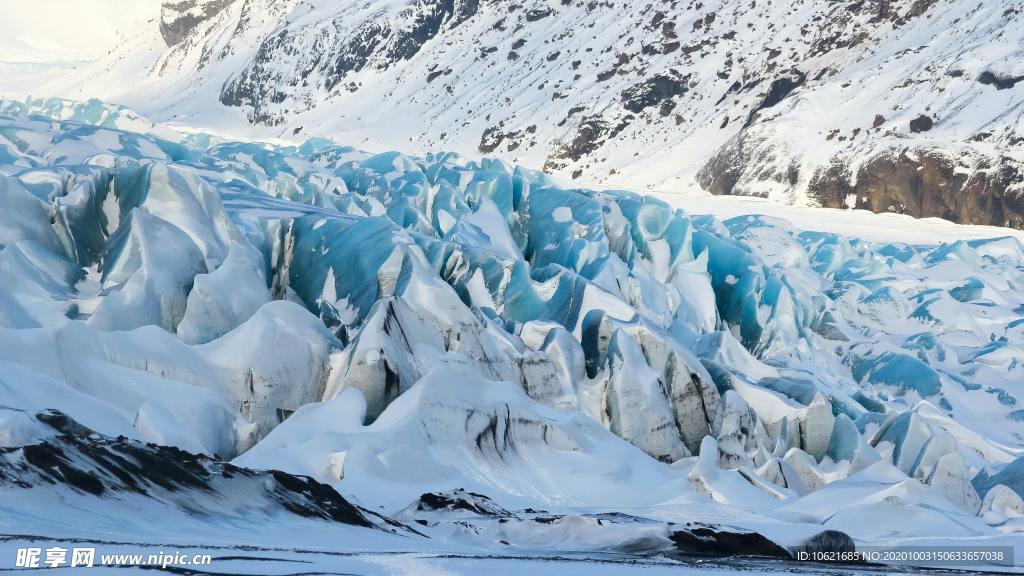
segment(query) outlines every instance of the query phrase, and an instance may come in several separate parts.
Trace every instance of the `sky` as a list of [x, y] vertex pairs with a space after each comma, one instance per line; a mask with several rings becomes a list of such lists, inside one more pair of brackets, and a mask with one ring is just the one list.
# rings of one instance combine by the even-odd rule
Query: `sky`
[[116, 41], [115, 31], [138, 19], [140, 13], [151, 13], [154, 18], [159, 16], [160, 0], [0, 0], [0, 61], [19, 62], [51, 62], [95, 59], [112, 49]]

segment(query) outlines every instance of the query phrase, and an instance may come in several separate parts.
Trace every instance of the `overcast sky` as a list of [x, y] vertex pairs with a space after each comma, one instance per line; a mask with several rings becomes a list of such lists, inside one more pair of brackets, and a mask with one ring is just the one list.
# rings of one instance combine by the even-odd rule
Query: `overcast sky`
[[66, 58], [94, 58], [112, 49], [116, 38], [114, 31], [127, 26], [129, 22], [136, 21], [142, 12], [158, 18], [160, 0], [0, 0], [0, 59], [48, 60]]

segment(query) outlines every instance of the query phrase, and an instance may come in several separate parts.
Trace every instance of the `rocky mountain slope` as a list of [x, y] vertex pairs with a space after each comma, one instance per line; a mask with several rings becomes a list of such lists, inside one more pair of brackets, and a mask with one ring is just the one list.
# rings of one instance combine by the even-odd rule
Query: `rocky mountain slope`
[[401, 149], [420, 154], [439, 148], [518, 161], [594, 185], [681, 192], [762, 195], [787, 203], [860, 208], [1024, 228], [1024, 130], [1021, 123], [1024, 98], [1024, 5], [1021, 1], [921, 0], [894, 3], [889, 0], [739, 2], [727, 0], [622, 2], [587, 0], [504, 2], [493, 0], [390, 0], [365, 3], [310, 0], [185, 0], [167, 3], [111, 56], [35, 93], [107, 98], [130, 105], [156, 118], [294, 139], [323, 134], [371, 150]]

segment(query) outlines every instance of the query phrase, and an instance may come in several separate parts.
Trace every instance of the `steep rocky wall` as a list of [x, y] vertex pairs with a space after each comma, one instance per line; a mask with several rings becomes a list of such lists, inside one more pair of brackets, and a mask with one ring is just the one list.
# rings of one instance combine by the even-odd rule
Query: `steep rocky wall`
[[918, 217], [938, 217], [957, 222], [1024, 228], [1024, 172], [1020, 163], [1006, 157], [995, 158], [979, 157], [974, 171], [963, 170], [956, 156], [940, 150], [896, 150], [874, 156], [854, 170], [848, 164], [836, 163], [815, 173], [808, 187], [808, 194], [825, 207], [847, 207], [882, 212], [895, 212]]
[[164, 2], [161, 7], [160, 32], [168, 47], [172, 47], [183, 41], [198, 25], [219, 13], [236, 0], [181, 0], [176, 2]]

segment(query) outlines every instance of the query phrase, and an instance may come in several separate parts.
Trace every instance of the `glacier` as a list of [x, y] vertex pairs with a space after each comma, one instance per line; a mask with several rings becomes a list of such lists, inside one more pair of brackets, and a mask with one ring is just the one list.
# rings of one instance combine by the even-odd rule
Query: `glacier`
[[[467, 160], [455, 154], [370, 153], [317, 138], [298, 145], [243, 141], [156, 125], [120, 106], [53, 100], [0, 103], [0, 491], [0, 531], [83, 538], [45, 514], [54, 503], [119, 519], [122, 524], [83, 517], [89, 539], [162, 543], [169, 533], [129, 520], [138, 510], [169, 514], [195, 541], [244, 543], [246, 528], [277, 522], [281, 533], [254, 539], [266, 546], [329, 545], [333, 534], [377, 550], [401, 549], [427, 565], [473, 568], [428, 553], [490, 554], [533, 559], [565, 553], [629, 555], [666, 570], [695, 552], [694, 534], [729, 533], [763, 556], [784, 557], [829, 530], [857, 545], [980, 543], [1020, 547], [1024, 509], [1024, 245], [1014, 235], [912, 245], [802, 229], [767, 214], [719, 218], [628, 191], [574, 189], [541, 172], [493, 159]], [[158, 455], [196, 472], [185, 497], [137, 468], [113, 466], [96, 451], [114, 451], [142, 463]]]

